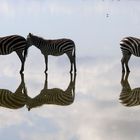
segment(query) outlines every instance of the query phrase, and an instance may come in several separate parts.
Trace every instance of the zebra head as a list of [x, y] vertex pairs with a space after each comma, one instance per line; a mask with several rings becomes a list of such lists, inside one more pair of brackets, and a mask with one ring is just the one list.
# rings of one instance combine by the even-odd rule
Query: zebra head
[[29, 102], [32, 102], [32, 98], [28, 96], [27, 99], [26, 103], [26, 107], [28, 110], [29, 111], [30, 111], [32, 107], [31, 108], [31, 103]]
[[29, 46], [32, 46], [33, 44], [32, 38], [33, 34], [29, 33], [27, 36], [27, 39], [26, 39], [28, 43]]
[[40, 42], [40, 41], [44, 40], [44, 39], [38, 36], [34, 35], [30, 33], [29, 33], [27, 37], [27, 41], [29, 45], [30, 46], [34, 45], [35, 46], [39, 48], [40, 48], [40, 44], [39, 46]]

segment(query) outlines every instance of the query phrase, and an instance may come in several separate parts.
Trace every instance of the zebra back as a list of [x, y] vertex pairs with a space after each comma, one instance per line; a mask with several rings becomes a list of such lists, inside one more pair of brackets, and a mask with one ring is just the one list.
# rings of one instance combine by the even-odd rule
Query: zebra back
[[43, 54], [58, 56], [68, 52], [73, 52], [74, 57], [75, 55], [75, 44], [72, 40], [64, 38], [60, 39], [52, 40], [48, 40], [38, 36], [32, 35], [34, 34], [29, 33], [28, 37], [27, 35], [27, 40], [31, 47], [31, 45], [33, 45], [37, 47], [37, 48], [41, 50], [42, 54]]
[[123, 39], [120, 41], [120, 43], [122, 52], [124, 55], [128, 55], [132, 54], [136, 56], [140, 56], [140, 39], [133, 37], [127, 37]]
[[121, 81], [122, 89], [119, 99], [123, 105], [130, 107], [133, 106], [140, 105], [140, 88], [131, 89], [131, 87], [128, 81], [128, 77], [129, 73], [125, 78], [123, 76]]
[[24, 81], [24, 76], [25, 75], [21, 74], [21, 82], [20, 84], [14, 93], [7, 89], [0, 89], [0, 106], [12, 109], [17, 109], [22, 107], [26, 104], [27, 98], [27, 92]]
[[3, 55], [9, 54], [13, 52], [14, 51], [21, 51], [25, 50], [25, 48], [29, 47], [27, 46], [27, 42], [25, 38], [21, 36], [17, 35], [10, 35], [12, 36], [1, 37], [0, 40], [0, 54]]
[[26, 102], [26, 98], [24, 94], [20, 94], [20, 92], [17, 96], [17, 94], [13, 93], [10, 91], [6, 89], [0, 89], [0, 106], [12, 109], [16, 109], [20, 108], [24, 106]]
[[136, 88], [134, 89], [130, 92], [124, 94], [120, 96], [121, 103], [125, 105], [126, 106], [130, 107], [133, 106], [140, 105], [140, 88]]

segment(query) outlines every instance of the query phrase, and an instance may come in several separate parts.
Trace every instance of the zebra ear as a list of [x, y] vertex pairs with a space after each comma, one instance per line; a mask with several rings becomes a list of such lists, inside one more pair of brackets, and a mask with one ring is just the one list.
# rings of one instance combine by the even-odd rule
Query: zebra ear
[[32, 36], [31, 32], [30, 34], [29, 32], [29, 36]]
[[28, 110], [29, 112], [31, 108], [28, 108]]

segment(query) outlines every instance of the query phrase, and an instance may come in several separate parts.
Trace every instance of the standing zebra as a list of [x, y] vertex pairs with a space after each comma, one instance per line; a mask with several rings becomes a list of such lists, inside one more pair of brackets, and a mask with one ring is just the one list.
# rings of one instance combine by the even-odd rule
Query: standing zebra
[[74, 67], [74, 72], [76, 72], [76, 62], [75, 58], [76, 60], [75, 51], [75, 45], [73, 41], [69, 39], [63, 39], [51, 40], [47, 40], [29, 33], [28, 37], [27, 35], [27, 40], [30, 46], [33, 45], [37, 47], [41, 52], [44, 56], [46, 65], [45, 73], [47, 72], [48, 68], [48, 55], [59, 56], [64, 54], [65, 52], [68, 57], [70, 61], [71, 65], [70, 73], [71, 72], [73, 71], [73, 65]]
[[11, 53], [15, 51], [20, 59], [22, 64], [21, 67], [20, 73], [22, 73], [24, 70], [24, 65], [27, 54], [28, 45], [26, 39], [24, 37], [17, 35], [12, 35], [10, 36], [0, 37], [0, 55], [6, 55]]
[[122, 89], [119, 100], [121, 100], [121, 103], [126, 106], [128, 107], [140, 105], [140, 87], [132, 89], [131, 89], [130, 85], [128, 81], [128, 78], [129, 74], [127, 74], [124, 79], [124, 75], [122, 75], [121, 86], [122, 84]]
[[41, 90], [40, 94], [33, 98], [31, 98], [28, 96], [26, 105], [28, 109], [29, 112], [30, 110], [30, 109], [40, 106], [42, 106], [44, 104], [52, 104], [64, 106], [72, 104], [74, 102], [75, 94], [75, 86], [76, 74], [75, 74], [73, 79], [73, 75], [71, 72], [70, 77], [70, 82], [68, 88], [65, 90], [63, 90], [59, 88], [48, 89], [47, 74], [46, 75], [46, 79], [44, 84], [44, 88]]
[[127, 73], [128, 72], [130, 72], [128, 65], [128, 62], [131, 56], [131, 54], [136, 55], [134, 56], [140, 57], [140, 39], [133, 37], [127, 37], [123, 39], [120, 41], [120, 42], [122, 53], [123, 56], [121, 60], [122, 66], [122, 72], [125, 72], [124, 64], [125, 65]]
[[0, 89], [0, 106], [7, 108], [13, 109], [17, 109], [22, 107], [26, 104], [27, 94], [24, 81], [24, 76], [25, 75], [21, 74], [21, 82], [19, 86], [14, 93], [9, 90], [5, 89]]

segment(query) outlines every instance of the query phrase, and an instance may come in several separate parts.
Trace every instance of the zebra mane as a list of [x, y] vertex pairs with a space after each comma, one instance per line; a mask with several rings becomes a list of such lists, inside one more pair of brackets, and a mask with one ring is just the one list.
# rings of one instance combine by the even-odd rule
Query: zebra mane
[[47, 40], [42, 37], [34, 35], [30, 33], [29, 32], [29, 36], [32, 38], [38, 38], [40, 40], [45, 41]]

